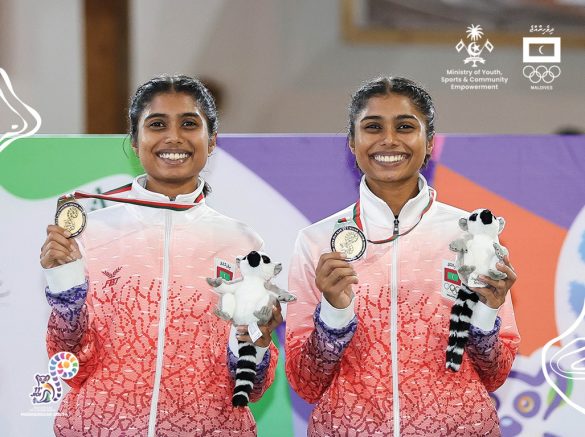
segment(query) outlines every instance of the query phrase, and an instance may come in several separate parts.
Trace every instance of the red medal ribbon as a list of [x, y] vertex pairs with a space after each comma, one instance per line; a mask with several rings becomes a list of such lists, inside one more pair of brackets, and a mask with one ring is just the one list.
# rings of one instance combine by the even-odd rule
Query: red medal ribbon
[[[394, 241], [399, 237], [406, 235], [412, 231], [421, 221], [423, 217], [430, 209], [435, 199], [436, 195], [435, 190], [429, 187], [429, 202], [421, 213], [420, 217], [415, 225], [405, 232], [401, 233], [397, 233], [386, 239], [382, 240], [371, 240], [367, 239], [368, 242], [374, 244], [382, 244]], [[353, 220], [358, 228], [365, 234], [361, 219], [360, 200], [359, 200], [354, 204], [353, 213]], [[347, 219], [340, 219], [339, 222], [347, 221]], [[395, 226], [397, 226], [397, 218], [395, 221]]]
[[101, 194], [94, 194], [77, 191], [70, 195], [61, 196], [59, 199], [61, 201], [71, 197], [75, 199], [83, 199], [92, 198], [115, 202], [131, 204], [155, 208], [167, 209], [175, 211], [184, 211], [193, 208], [194, 205], [202, 201], [205, 197], [202, 191], [193, 203], [189, 203], [161, 202], [135, 199], [121, 198], [112, 195], [115, 194], [120, 194], [130, 191], [132, 187], [132, 183], [130, 183], [125, 185]]

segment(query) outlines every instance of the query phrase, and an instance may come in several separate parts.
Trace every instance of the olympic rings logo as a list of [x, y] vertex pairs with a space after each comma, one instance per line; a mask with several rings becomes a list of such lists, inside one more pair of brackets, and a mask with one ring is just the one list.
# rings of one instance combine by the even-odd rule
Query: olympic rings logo
[[444, 283], [443, 286], [447, 292], [448, 291], [455, 292], [457, 288], [456, 285], [447, 283]]
[[523, 69], [523, 76], [531, 81], [532, 83], [536, 84], [542, 81], [547, 84], [552, 83], [556, 78], [560, 76], [561, 72], [560, 67], [555, 65], [548, 67], [541, 65], [536, 68], [530, 65], [526, 65]]

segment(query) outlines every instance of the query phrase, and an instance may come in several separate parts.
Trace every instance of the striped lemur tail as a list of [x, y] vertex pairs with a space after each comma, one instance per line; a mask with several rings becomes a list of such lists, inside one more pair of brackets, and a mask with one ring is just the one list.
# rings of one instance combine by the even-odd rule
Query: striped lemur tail
[[478, 295], [467, 287], [464, 283], [459, 288], [456, 300], [452, 307], [451, 312], [449, 330], [449, 337], [448, 346], [446, 350], [446, 368], [455, 372], [459, 371], [463, 358], [464, 349], [469, 337], [469, 329], [471, 325], [471, 317], [475, 306], [479, 299]]
[[243, 407], [248, 405], [250, 392], [253, 390], [253, 384], [256, 374], [256, 349], [254, 345], [250, 343], [238, 341], [239, 353], [239, 357], [237, 362], [235, 382], [234, 393], [232, 399], [232, 405], [235, 407]]

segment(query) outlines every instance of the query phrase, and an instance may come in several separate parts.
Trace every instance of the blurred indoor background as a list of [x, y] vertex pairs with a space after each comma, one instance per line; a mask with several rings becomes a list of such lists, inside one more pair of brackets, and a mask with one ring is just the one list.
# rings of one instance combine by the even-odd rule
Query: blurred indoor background
[[[551, 133], [567, 126], [585, 129], [585, 9], [583, 0], [503, 1], [275, 0], [50, 0], [0, 0], [0, 66], [7, 71], [20, 98], [41, 113], [42, 125], [39, 133], [121, 133], [126, 129], [124, 114], [129, 96], [138, 84], [160, 73], [182, 73], [203, 78], [221, 99], [220, 133], [340, 133], [345, 131], [346, 108], [351, 92], [364, 80], [382, 74], [406, 75], [428, 86], [439, 111], [438, 131], [442, 133], [538, 134]], [[494, 47], [482, 68], [499, 69], [509, 82], [495, 91], [456, 91], [440, 81], [446, 70], [468, 68], [455, 47], [471, 24], [480, 25]], [[561, 76], [554, 81], [554, 90], [531, 90], [529, 81], [523, 77], [522, 36], [532, 36], [529, 26], [554, 24], [554, 20], [565, 20], [565, 27], [558, 25], [554, 34], [562, 38]], [[562, 11], [561, 17], [550, 11]]]

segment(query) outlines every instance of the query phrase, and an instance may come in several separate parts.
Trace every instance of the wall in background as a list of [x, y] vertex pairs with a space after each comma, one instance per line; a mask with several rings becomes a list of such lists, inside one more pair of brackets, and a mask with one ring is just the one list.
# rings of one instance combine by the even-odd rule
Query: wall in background
[[[176, 0], [170, 3], [159, 0], [131, 0], [131, 88], [160, 72], [180, 72], [212, 78], [225, 89], [225, 100], [221, 121], [221, 132], [324, 132], [337, 133], [345, 130], [346, 108], [350, 94], [362, 81], [377, 75], [390, 73], [412, 77], [429, 87], [439, 111], [438, 132], [458, 133], [548, 133], [560, 126], [570, 124], [585, 127], [582, 115], [585, 111], [585, 90], [582, 85], [585, 68], [585, 50], [562, 48], [562, 73], [553, 91], [532, 91], [522, 74], [522, 46], [497, 46], [486, 58], [486, 68], [499, 69], [509, 78], [508, 85], [497, 91], [451, 91], [440, 81], [447, 68], [464, 68], [463, 57], [452, 45], [369, 45], [350, 44], [341, 37], [340, 2], [336, 0], [309, 1], [263, 0], [235, 1]], [[20, 97], [39, 111], [44, 120], [40, 133], [78, 133], [84, 130], [81, 2], [73, 0], [57, 0], [47, 3], [30, 0], [4, 0], [0, 8], [0, 65], [7, 70]], [[465, 29], [470, 23], [461, 23], [461, 37], [465, 38]]]

